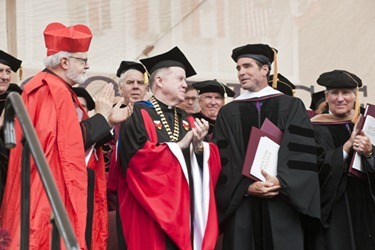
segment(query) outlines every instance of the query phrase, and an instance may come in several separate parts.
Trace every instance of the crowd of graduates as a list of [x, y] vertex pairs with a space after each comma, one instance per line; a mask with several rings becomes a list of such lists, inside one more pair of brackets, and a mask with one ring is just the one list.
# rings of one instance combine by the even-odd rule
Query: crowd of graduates
[[[224, 83], [213, 79], [188, 84], [186, 79], [197, 74], [185, 54], [177, 47], [163, 53], [142, 59], [138, 62], [123, 60], [116, 72], [121, 99], [116, 101], [114, 87], [107, 83], [94, 98], [86, 89], [78, 86], [86, 81], [86, 72], [89, 68], [88, 53], [92, 37], [91, 29], [84, 25], [66, 26], [60, 23], [50, 23], [43, 32], [47, 51], [43, 69], [21, 87], [11, 82], [11, 71], [20, 73], [22, 61], [0, 49], [0, 127], [4, 120], [4, 104], [8, 94], [14, 90], [21, 95], [47, 160], [81, 249], [227, 249], [266, 250], [315, 249], [360, 250], [375, 249], [375, 163], [373, 135], [362, 129], [367, 110], [361, 112], [358, 90], [363, 84], [361, 79], [353, 73], [339, 69], [323, 72], [317, 79], [317, 84], [326, 89], [312, 94], [309, 111], [295, 93], [295, 85], [277, 71], [277, 50], [266, 44], [247, 44], [233, 49], [231, 58], [243, 93], [236, 93]], [[16, 119], [17, 144], [13, 150], [5, 149], [2, 130], [0, 138], [1, 188], [0, 245], [7, 249], [20, 248], [21, 169], [23, 132]], [[35, 167], [35, 162], [31, 160], [30, 213], [30, 249], [51, 249], [51, 208]], [[255, 158], [263, 144], [252, 139], [258, 129], [262, 129], [270, 122], [281, 133], [276, 150], [268, 149], [268, 155], [276, 155], [277, 175], [253, 164], [250, 168], [260, 168], [262, 179], [243, 173], [250, 154]], [[352, 168], [353, 157], [358, 157], [360, 170]], [[268, 134], [271, 140], [276, 133], [268, 128]]]

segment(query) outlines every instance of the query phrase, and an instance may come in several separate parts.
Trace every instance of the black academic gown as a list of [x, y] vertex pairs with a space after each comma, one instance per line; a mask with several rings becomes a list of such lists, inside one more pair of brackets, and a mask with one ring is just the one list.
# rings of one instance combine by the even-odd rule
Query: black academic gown
[[[311, 124], [305, 108], [301, 100], [289, 96], [277, 94], [260, 99], [245, 100], [234, 101], [221, 108], [216, 121], [213, 137], [219, 147], [222, 165], [222, 172], [216, 190], [217, 207], [219, 214], [220, 229], [224, 234], [223, 249], [242, 249], [246, 250], [261, 249], [276, 249], [287, 250], [304, 248], [304, 218], [320, 218], [319, 184], [316, 161], [315, 141]], [[255, 181], [241, 174], [250, 133], [252, 127], [260, 128], [265, 118], [269, 119], [283, 131], [283, 136], [278, 155], [278, 178], [282, 187], [280, 194], [272, 199], [259, 198], [245, 195], [250, 184]], [[256, 106], [257, 100], [262, 104], [259, 112]]]
[[[95, 145], [95, 151], [105, 142], [112, 138], [111, 129], [107, 121], [102, 114], [96, 114], [95, 115], [84, 120], [80, 122], [80, 125], [84, 142], [84, 147], [86, 151], [91, 147]], [[88, 178], [88, 186], [87, 217], [86, 238], [86, 242], [89, 248], [91, 245], [92, 223], [94, 215], [94, 199], [95, 181], [97, 177], [95, 176], [95, 172], [92, 168], [87, 168]]]
[[353, 124], [349, 121], [341, 124], [333, 123], [314, 123], [314, 129], [318, 146], [319, 161], [319, 174], [321, 191], [322, 224], [317, 241], [316, 249], [345, 250], [360, 250], [375, 249], [375, 204], [374, 200], [375, 188], [374, 182], [375, 178], [375, 156], [368, 158], [362, 156], [361, 159], [367, 172], [366, 179], [362, 179], [352, 176], [348, 172], [349, 166], [354, 152], [350, 152], [348, 157], [345, 161], [343, 154], [343, 145], [350, 137], [351, 132], [353, 128]]

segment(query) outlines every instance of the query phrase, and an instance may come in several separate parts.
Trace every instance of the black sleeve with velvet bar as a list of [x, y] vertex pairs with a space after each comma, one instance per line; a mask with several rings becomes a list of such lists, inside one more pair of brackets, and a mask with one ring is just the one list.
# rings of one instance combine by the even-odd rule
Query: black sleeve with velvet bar
[[102, 144], [111, 139], [112, 137], [111, 128], [104, 117], [100, 114], [95, 114], [95, 115], [85, 120], [80, 123], [83, 137], [85, 150], [91, 147], [92, 145], [97, 144]]

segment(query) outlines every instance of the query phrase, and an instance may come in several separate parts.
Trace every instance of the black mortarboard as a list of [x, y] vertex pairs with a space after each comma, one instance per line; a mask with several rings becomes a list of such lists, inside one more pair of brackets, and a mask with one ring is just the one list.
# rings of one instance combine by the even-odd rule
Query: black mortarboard
[[13, 72], [18, 72], [16, 71], [20, 68], [22, 61], [1, 50], [0, 51], [0, 63], [4, 64], [10, 67]]
[[311, 95], [311, 100], [310, 109], [312, 110], [316, 110], [321, 103], [325, 101], [325, 91], [321, 91], [313, 93]]
[[[272, 61], [273, 62], [275, 62], [274, 67], [275, 65], [273, 74], [277, 76], [277, 50], [265, 44], [246, 44], [248, 45], [241, 46], [234, 49], [233, 49], [231, 58], [236, 62], [237, 62], [239, 58], [246, 57], [251, 58], [269, 66], [271, 68]], [[276, 89], [277, 89], [277, 81], [275, 77], [273, 80], [272, 87]]]
[[150, 75], [151, 74], [156, 70], [162, 68], [170, 67], [175, 66], [180, 67], [184, 69], [186, 74], [186, 77], [189, 77], [195, 75], [196, 73], [194, 69], [188, 60], [179, 48], [177, 46], [175, 47], [169, 51], [155, 56], [139, 60], [146, 68]]
[[332, 70], [334, 71], [324, 73], [320, 75], [317, 81], [318, 84], [326, 87], [328, 89], [326, 90], [333, 89], [348, 88], [352, 89], [356, 89], [356, 93], [355, 94], [356, 98], [355, 102], [354, 115], [352, 119], [352, 123], [356, 123], [358, 119], [360, 110], [360, 105], [358, 99], [358, 93], [359, 89], [362, 85], [362, 80], [354, 74], [344, 70]]
[[198, 82], [193, 83], [192, 86], [199, 91], [199, 94], [201, 94], [209, 92], [215, 92], [220, 94], [224, 97], [228, 96], [229, 97], [233, 97], [235, 94], [235, 92], [224, 84], [220, 82], [219, 82], [215, 79], [213, 80], [209, 80]]
[[87, 103], [87, 108], [89, 111], [94, 109], [95, 107], [95, 103], [93, 99], [89, 93], [85, 88], [79, 87], [73, 87], [72, 89], [78, 97], [81, 97], [85, 99]]
[[347, 88], [353, 88], [360, 87], [362, 86], [362, 82], [360, 78], [353, 74], [347, 71], [343, 70], [332, 70], [334, 71], [324, 73], [320, 75], [317, 81], [318, 85], [324, 86], [328, 89]]
[[[296, 88], [294, 84], [291, 82], [285, 77], [279, 73], [278, 75], [277, 73], [277, 87], [276, 89], [285, 94], [290, 96], [294, 96], [295, 88]], [[269, 80], [268, 83], [271, 87], [273, 83], [273, 81], [271, 80]], [[272, 76], [271, 74], [270, 79], [273, 79], [273, 75]]]
[[131, 61], [122, 61], [117, 71], [116, 76], [119, 77], [121, 76], [121, 74], [130, 69], [134, 69], [139, 71], [144, 74], [146, 70], [145, 69], [143, 65], [139, 63]]
[[261, 62], [262, 63], [271, 65], [275, 58], [275, 51], [277, 54], [277, 50], [272, 48], [268, 45], [264, 44], [249, 44], [233, 49], [232, 54], [232, 58], [236, 63], [239, 58], [246, 57], [248, 57]]

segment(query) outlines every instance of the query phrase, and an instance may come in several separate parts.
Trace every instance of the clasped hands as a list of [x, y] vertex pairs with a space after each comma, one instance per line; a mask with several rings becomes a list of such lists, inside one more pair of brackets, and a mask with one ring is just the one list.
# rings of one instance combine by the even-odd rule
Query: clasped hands
[[369, 138], [364, 132], [365, 131], [358, 131], [357, 126], [357, 122], [354, 127], [350, 137], [348, 141], [347, 140], [343, 146], [343, 150], [347, 153], [349, 153], [351, 149], [355, 150], [356, 152], [365, 156], [368, 157], [372, 155], [372, 146], [371, 142]]
[[188, 148], [187, 147], [191, 144], [189, 143], [193, 143], [193, 148], [197, 153], [197, 150], [202, 148], [202, 142], [204, 138], [207, 134], [208, 133], [209, 125], [207, 121], [203, 119], [200, 119], [196, 118], [194, 122], [194, 127], [186, 134], [182, 140], [177, 143], [180, 147], [182, 149]]
[[262, 168], [261, 172], [264, 177], [265, 177], [266, 181], [257, 181], [253, 183], [248, 187], [247, 192], [248, 195], [264, 198], [271, 198], [279, 194], [279, 192], [281, 188], [280, 183], [277, 177], [269, 174], [263, 169]]
[[368, 157], [372, 155], [372, 145], [370, 140], [369, 137], [368, 138], [362, 130], [360, 133], [361, 134], [357, 134], [354, 139], [352, 145], [353, 143], [353, 149], [360, 154], [364, 155], [364, 156]]

